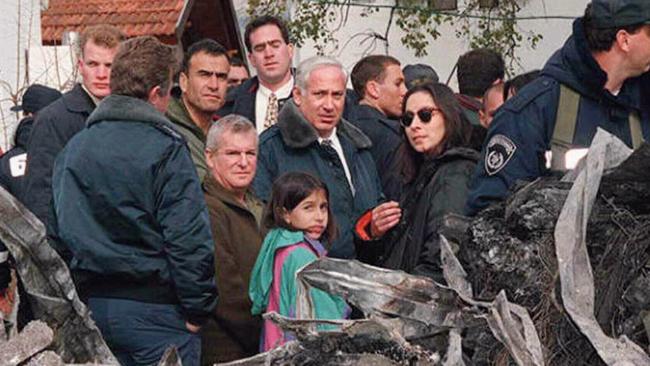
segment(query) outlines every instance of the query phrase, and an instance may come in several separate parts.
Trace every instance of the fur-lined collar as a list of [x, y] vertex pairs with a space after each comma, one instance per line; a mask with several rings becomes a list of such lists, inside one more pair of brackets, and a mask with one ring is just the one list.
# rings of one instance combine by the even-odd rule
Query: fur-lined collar
[[[284, 143], [288, 146], [294, 148], [304, 148], [317, 141], [318, 137], [317, 131], [304, 117], [302, 113], [295, 104], [294, 100], [288, 100], [282, 109], [278, 117], [278, 127]], [[337, 127], [337, 133], [349, 139], [357, 149], [366, 149], [372, 146], [371, 140], [359, 129], [344, 119], [342, 117]]]
[[67, 109], [73, 112], [78, 113], [84, 113], [91, 114], [95, 108], [95, 104], [92, 100], [88, 93], [83, 88], [80, 83], [77, 83], [72, 90], [64, 94], [61, 99]]
[[166, 117], [151, 104], [143, 100], [132, 97], [121, 95], [110, 95], [103, 99], [87, 120], [87, 125], [102, 121], [126, 121], [147, 122], [157, 124], [169, 125], [170, 123]]

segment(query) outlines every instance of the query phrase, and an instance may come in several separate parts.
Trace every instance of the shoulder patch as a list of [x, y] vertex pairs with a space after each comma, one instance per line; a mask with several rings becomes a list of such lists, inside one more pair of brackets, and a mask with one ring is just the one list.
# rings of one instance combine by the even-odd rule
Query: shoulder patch
[[25, 175], [27, 159], [27, 154], [23, 153], [12, 157], [9, 159], [10, 171], [12, 177], [20, 177]]
[[485, 157], [485, 171], [491, 176], [496, 174], [505, 167], [516, 151], [517, 147], [509, 138], [500, 134], [496, 134], [488, 141]]

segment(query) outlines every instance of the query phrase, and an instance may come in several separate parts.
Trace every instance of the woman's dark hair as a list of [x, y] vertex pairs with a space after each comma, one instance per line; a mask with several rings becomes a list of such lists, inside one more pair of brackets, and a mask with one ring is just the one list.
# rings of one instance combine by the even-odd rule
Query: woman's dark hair
[[[417, 86], [407, 92], [405, 96], [402, 111], [403, 115], [406, 111], [407, 100], [414, 94], [423, 92], [430, 95], [444, 117], [445, 131], [437, 156], [452, 148], [457, 147], [469, 147], [472, 130], [471, 125], [463, 115], [462, 107], [457, 100], [453, 91], [446, 85], [439, 83], [427, 83]], [[397, 153], [399, 157], [395, 160], [401, 164], [401, 174], [405, 183], [409, 183], [416, 177], [422, 162], [425, 158], [424, 154], [416, 152], [409, 142], [404, 131], [403, 141]]]
[[[329, 203], [329, 191], [326, 185], [318, 178], [311, 174], [303, 172], [289, 172], [276, 179], [273, 184], [271, 198], [265, 209], [263, 222], [267, 229], [279, 227], [291, 230], [296, 229], [287, 224], [283, 217], [285, 212], [295, 209], [303, 200], [316, 191], [323, 190]], [[328, 222], [323, 235], [326, 240], [330, 243], [337, 238], [337, 227], [331, 210], [331, 206], [328, 203]]]

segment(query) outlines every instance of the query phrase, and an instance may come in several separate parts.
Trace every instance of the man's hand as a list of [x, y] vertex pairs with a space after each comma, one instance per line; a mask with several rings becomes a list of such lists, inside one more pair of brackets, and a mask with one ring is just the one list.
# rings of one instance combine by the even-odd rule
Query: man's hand
[[396, 201], [390, 201], [376, 206], [372, 211], [371, 230], [371, 234], [374, 239], [382, 237], [386, 232], [398, 224], [401, 218], [401, 209]]
[[187, 320], [185, 323], [186, 328], [191, 332], [193, 333], [197, 333], [200, 331], [201, 327], [188, 322]]

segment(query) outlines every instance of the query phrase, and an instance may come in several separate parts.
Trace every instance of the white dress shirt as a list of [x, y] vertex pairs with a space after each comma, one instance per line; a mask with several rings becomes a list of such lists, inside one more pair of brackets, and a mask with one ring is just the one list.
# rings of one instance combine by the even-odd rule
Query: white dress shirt
[[264, 130], [264, 124], [268, 107], [268, 101], [272, 92], [276, 95], [278, 101], [288, 98], [292, 92], [294, 84], [294, 79], [292, 75], [287, 83], [274, 92], [264, 86], [260, 83], [256, 94], [255, 107], [255, 125], [259, 136]]
[[[342, 163], [346, 177], [347, 178], [353, 197], [355, 194], [355, 189], [352, 180], [350, 170], [347, 163], [343, 150], [342, 146], [338, 137], [336, 134], [336, 128], [334, 128], [330, 137], [326, 139], [331, 140], [331, 145], [337, 153]], [[318, 143], [321, 144], [325, 139], [319, 136], [318, 139]]]

